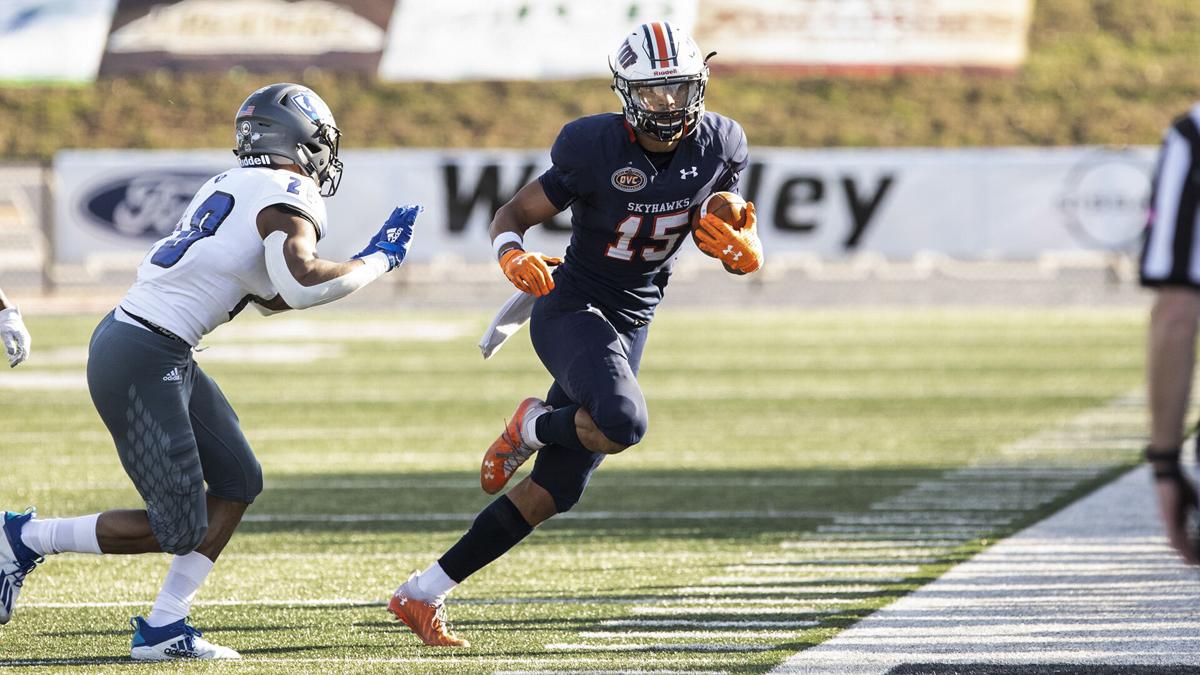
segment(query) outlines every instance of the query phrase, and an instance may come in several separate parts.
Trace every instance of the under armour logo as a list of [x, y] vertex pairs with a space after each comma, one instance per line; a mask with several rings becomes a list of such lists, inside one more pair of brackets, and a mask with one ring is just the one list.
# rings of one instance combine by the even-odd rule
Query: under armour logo
[[681, 175], [681, 180], [690, 177], [698, 177], [698, 167], [692, 166], [690, 170], [680, 169]]
[[727, 245], [725, 249], [722, 251], [722, 255], [726, 255], [730, 254], [733, 250], [733, 249], [732, 245]]

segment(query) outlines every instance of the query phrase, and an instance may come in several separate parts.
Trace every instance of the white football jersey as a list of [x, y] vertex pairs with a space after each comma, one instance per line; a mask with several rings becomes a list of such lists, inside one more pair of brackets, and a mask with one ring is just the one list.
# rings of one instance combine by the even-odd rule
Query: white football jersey
[[231, 319], [243, 306], [248, 294], [268, 299], [278, 294], [267, 273], [262, 239], [257, 228], [257, 215], [266, 207], [282, 204], [305, 215], [316, 225], [318, 238], [325, 236], [327, 219], [326, 207], [313, 180], [286, 170], [266, 168], [233, 168], [208, 180], [198, 191], [183, 214], [174, 232], [154, 245], [138, 267], [137, 279], [119, 305], [123, 310], [165, 328], [195, 347], [204, 335]]

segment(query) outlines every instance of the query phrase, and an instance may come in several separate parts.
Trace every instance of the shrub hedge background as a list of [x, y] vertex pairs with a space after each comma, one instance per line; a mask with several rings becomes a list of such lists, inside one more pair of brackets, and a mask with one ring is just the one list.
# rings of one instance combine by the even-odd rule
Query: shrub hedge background
[[[710, 83], [708, 107], [741, 120], [753, 144], [763, 146], [919, 146], [1133, 144], [1157, 144], [1164, 126], [1200, 97], [1200, 3], [1193, 0], [1041, 0], [1036, 3], [1028, 60], [1018, 74], [1004, 75], [951, 72], [913, 72], [864, 77], [716, 71]], [[232, 117], [245, 94], [264, 83], [293, 79], [311, 86], [329, 102], [344, 132], [344, 147], [546, 147], [564, 122], [577, 116], [619, 108], [606, 80], [555, 82], [393, 83], [312, 68], [302, 73], [197, 75], [162, 72], [137, 78], [103, 79], [87, 86], [0, 86], [0, 159], [49, 159], [58, 149], [97, 147], [136, 148], [226, 147], [232, 144]]]

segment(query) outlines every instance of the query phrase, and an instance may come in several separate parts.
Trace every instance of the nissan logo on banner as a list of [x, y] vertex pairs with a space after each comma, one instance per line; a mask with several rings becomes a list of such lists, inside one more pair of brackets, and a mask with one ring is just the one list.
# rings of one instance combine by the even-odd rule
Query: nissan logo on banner
[[1070, 232], [1084, 245], [1114, 251], [1130, 250], [1139, 241], [1145, 225], [1151, 188], [1151, 172], [1145, 162], [1131, 153], [1104, 149], [1087, 156], [1073, 167], [1065, 180], [1063, 192], [1059, 199], [1059, 206]]
[[78, 206], [88, 223], [127, 238], [155, 241], [172, 232], [181, 216], [197, 191], [213, 174], [209, 172], [150, 172], [134, 175], [101, 184], [84, 194]]

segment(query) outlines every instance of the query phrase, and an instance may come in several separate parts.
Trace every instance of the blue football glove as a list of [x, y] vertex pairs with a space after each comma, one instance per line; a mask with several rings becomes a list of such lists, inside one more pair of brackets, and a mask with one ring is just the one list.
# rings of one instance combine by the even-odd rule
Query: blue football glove
[[364, 249], [353, 257], [361, 258], [376, 252], [381, 252], [385, 254], [389, 263], [389, 271], [401, 265], [405, 258], [410, 246], [413, 232], [413, 228], [417, 215], [424, 210], [421, 205], [407, 205], [395, 208], [383, 226]]

